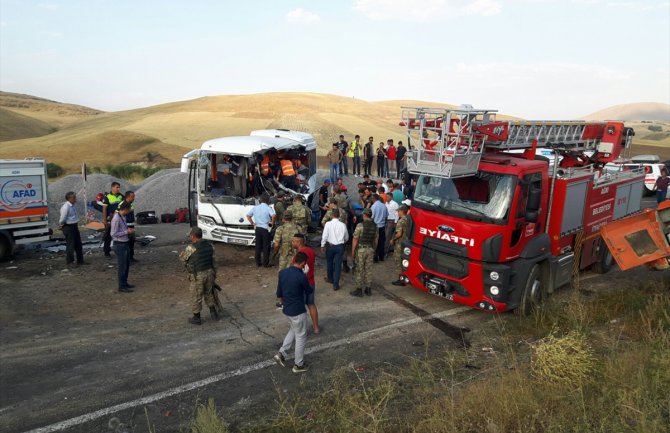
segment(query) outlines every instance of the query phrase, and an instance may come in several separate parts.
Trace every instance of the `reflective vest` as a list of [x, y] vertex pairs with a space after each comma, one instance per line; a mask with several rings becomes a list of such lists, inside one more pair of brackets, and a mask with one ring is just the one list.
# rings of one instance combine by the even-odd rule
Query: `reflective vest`
[[115, 195], [109, 192], [106, 197], [108, 202], [107, 209], [107, 218], [111, 220], [118, 207], [124, 199], [124, 195], [120, 194]]
[[293, 165], [291, 161], [286, 159], [284, 159], [280, 161], [283, 176], [295, 176], [295, 171]]
[[264, 156], [260, 164], [260, 168], [261, 174], [267, 176], [270, 172], [270, 159], [268, 155], [267, 155], [265, 156]]

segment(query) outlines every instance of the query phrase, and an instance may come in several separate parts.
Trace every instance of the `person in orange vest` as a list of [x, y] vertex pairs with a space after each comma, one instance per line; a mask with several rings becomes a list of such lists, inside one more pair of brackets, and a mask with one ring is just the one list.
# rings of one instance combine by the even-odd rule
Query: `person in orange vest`
[[259, 169], [262, 176], [267, 177], [270, 175], [270, 159], [269, 154], [265, 154], [262, 159], [259, 166]]
[[291, 159], [287, 158], [280, 160], [280, 166], [281, 170], [280, 179], [281, 183], [286, 187], [290, 189], [295, 189], [296, 187], [295, 183], [296, 177], [296, 172]]

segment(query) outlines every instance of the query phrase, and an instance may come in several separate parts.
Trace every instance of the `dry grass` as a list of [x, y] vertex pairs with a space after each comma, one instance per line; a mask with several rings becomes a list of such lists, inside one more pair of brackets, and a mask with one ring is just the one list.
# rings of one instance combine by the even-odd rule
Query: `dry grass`
[[[557, 300], [534, 318], [521, 319], [506, 315], [498, 316], [496, 329], [483, 337], [483, 343], [494, 347], [484, 355], [471, 348], [465, 351], [437, 350], [426, 344], [424, 354], [408, 360], [405, 365], [360, 373], [348, 367], [337, 368], [317, 389], [302, 389], [295, 394], [279, 394], [277, 415], [243, 428], [244, 432], [317, 432], [484, 433], [581, 432], [604, 433], [619, 432], [662, 433], [670, 430], [670, 296], [667, 278], [653, 283], [599, 293], [587, 297], [578, 290], [568, 302]], [[473, 362], [481, 366], [477, 371], [467, 367]]]

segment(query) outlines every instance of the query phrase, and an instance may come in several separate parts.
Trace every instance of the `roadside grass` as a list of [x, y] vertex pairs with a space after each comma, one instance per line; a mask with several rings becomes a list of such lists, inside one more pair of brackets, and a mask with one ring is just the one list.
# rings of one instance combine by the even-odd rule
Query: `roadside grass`
[[[277, 407], [274, 415], [254, 421], [239, 430], [246, 433], [265, 432], [382, 432], [432, 433], [585, 432], [592, 433], [645, 432], [662, 433], [670, 430], [670, 282], [667, 278], [628, 287], [622, 287], [596, 293], [583, 292], [576, 286], [567, 298], [552, 297], [544, 309], [528, 318], [519, 318], [506, 314], [495, 317], [496, 326], [478, 336], [477, 343], [465, 350], [432, 348], [427, 340], [423, 355], [407, 358], [405, 365], [360, 371], [350, 366], [341, 366], [316, 387], [286, 394], [277, 389]], [[193, 433], [226, 432], [214, 404], [211, 400], [207, 406], [199, 406], [196, 418], [200, 423]]]

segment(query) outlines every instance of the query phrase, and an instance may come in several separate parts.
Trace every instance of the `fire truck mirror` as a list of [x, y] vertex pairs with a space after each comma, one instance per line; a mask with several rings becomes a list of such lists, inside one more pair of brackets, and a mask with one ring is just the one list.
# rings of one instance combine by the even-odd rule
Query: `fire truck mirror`
[[537, 212], [540, 208], [541, 199], [541, 195], [542, 189], [531, 186], [529, 190], [529, 194], [526, 207], [527, 212], [526, 213], [527, 215], [532, 212]]

